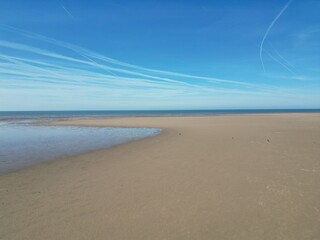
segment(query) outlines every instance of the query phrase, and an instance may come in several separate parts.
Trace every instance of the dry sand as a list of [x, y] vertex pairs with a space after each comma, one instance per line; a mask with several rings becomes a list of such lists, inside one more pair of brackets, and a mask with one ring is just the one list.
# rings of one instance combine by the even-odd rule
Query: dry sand
[[243, 239], [247, 240], [256, 239], [320, 239], [320, 114], [271, 114], [269, 115], [232, 115], [201, 117], [151, 117], [69, 121], [56, 124], [115, 126], [128, 126], [159, 127], [165, 130], [158, 136], [84, 154], [37, 165], [12, 173], [0, 177], [0, 239], [39, 239], [43, 240], [56, 239], [146, 239], [150, 240], [159, 239]]

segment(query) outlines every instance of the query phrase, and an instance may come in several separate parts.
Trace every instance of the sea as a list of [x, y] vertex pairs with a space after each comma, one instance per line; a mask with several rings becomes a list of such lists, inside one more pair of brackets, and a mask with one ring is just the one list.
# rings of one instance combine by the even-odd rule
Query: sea
[[35, 123], [40, 123], [60, 120], [77, 119], [108, 118], [138, 116], [173, 116], [202, 115], [241, 114], [264, 113], [309, 113], [320, 112], [320, 109], [271, 109], [263, 110], [256, 109], [252, 110], [166, 110], [144, 111], [4, 111], [0, 112], [0, 174], [4, 174], [13, 171], [41, 162], [54, 160], [62, 157], [76, 155], [81, 153], [114, 146], [120, 144], [157, 135], [161, 133], [161, 129], [155, 128], [132, 128], [98, 127], [54, 126], [38, 125]]
[[184, 115], [206, 115], [229, 114], [243, 114], [276, 113], [307, 113], [320, 112], [320, 109], [231, 109], [209, 110], [204, 110], [134, 110], [112, 111], [107, 110], [89, 111], [0, 111], [0, 120], [20, 119], [25, 120], [31, 119], [33, 120], [37, 118], [43, 118], [42, 120], [46, 118], [69, 118], [104, 117], [139, 116], [157, 116]]

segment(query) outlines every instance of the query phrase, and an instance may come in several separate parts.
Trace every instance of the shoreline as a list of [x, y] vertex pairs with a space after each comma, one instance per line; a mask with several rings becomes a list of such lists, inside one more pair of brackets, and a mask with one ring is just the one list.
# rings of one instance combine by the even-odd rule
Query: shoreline
[[81, 154], [39, 164], [4, 175], [0, 176], [1, 201], [0, 238], [11, 239], [106, 239], [206, 239], [314, 239], [320, 237], [318, 226], [320, 221], [320, 174], [319, 152], [320, 114], [314, 113], [285, 114], [223, 115], [207, 116], [141, 117], [74, 120], [48, 123], [60, 126], [154, 127], [163, 129], [159, 135]]
[[[93, 152], [102, 149], [108, 149], [114, 146], [125, 144], [132, 141], [138, 141], [147, 138], [156, 136], [161, 134], [161, 129], [155, 128], [122, 128], [90, 126], [68, 126], [45, 124], [39, 124], [34, 123], [30, 124], [10, 124], [0, 130], [4, 134], [0, 141], [7, 145], [0, 146], [0, 176], [23, 170], [42, 163], [54, 161], [71, 157], [76, 157], [82, 154]], [[26, 137], [19, 135], [23, 132]]]
[[[137, 115], [133, 116], [123, 116], [113, 117], [105, 116], [100, 118], [90, 117], [83, 119], [59, 119], [46, 122], [42, 122], [30, 123], [34, 125], [47, 126], [75, 126], [82, 127], [80, 126], [91, 127], [100, 127], [139, 128], [157, 128], [165, 130], [163, 127], [154, 124], [146, 123], [141, 124], [136, 120], [153, 119], [162, 119], [191, 118], [198, 119], [205, 118], [228, 117], [257, 117], [288, 116], [301, 117], [303, 116], [320, 117], [320, 112], [301, 113], [297, 113], [291, 112], [293, 113], [237, 113], [223, 114], [201, 115], [166, 115], [150, 116], [152, 115], [140, 116]], [[130, 120], [134, 120], [134, 122], [128, 123], [127, 120], [130, 122]]]
[[[151, 117], [211, 117], [223, 115], [223, 116], [234, 115], [263, 115], [286, 114], [320, 114], [320, 109], [251, 109], [245, 110], [241, 109], [237, 110], [235, 109], [233, 110], [167, 110], [169, 111], [161, 110], [152, 111], [147, 110], [137, 111], [14, 111], [10, 112], [6, 111], [0, 112], [0, 121], [27, 121], [40, 119], [40, 122], [34, 122], [35, 124], [43, 122], [78, 120], [95, 119], [131, 118], [140, 117], [146, 118]], [[68, 113], [71, 115], [64, 115], [61, 113]], [[92, 114], [96, 112], [100, 112], [100, 114]], [[17, 116], [11, 115], [15, 113], [18, 114]], [[10, 113], [9, 115], [5, 115], [5, 113]], [[18, 115], [24, 113], [27, 115]], [[36, 115], [32, 115], [33, 112]]]

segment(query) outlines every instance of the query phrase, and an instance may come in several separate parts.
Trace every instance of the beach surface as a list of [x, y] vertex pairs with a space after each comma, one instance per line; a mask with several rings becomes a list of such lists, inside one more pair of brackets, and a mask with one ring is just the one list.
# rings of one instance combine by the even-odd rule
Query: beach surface
[[153, 239], [218, 239], [224, 240], [279, 239], [283, 240], [320, 239], [320, 113], [300, 114], [267, 114], [245, 115], [138, 117], [64, 121], [52, 123], [58, 125], [140, 127], [163, 128], [163, 133], [157, 136], [53, 161], [43, 163], [0, 176], [0, 239], [25, 239], [30, 240], [71, 239]]

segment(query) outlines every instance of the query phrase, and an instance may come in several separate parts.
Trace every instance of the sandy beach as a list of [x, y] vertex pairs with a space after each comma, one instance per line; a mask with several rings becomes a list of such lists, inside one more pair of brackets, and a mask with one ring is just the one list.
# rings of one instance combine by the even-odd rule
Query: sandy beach
[[161, 239], [218, 239], [224, 240], [279, 239], [283, 240], [320, 239], [320, 114], [304, 114], [276, 114], [162, 117], [138, 117], [64, 121], [52, 123], [58, 125], [143, 127], [163, 128], [163, 133], [157, 136], [83, 154], [35, 165], [0, 177], [0, 239], [25, 239], [29, 240], [70, 239], [146, 239], [150, 240]]

